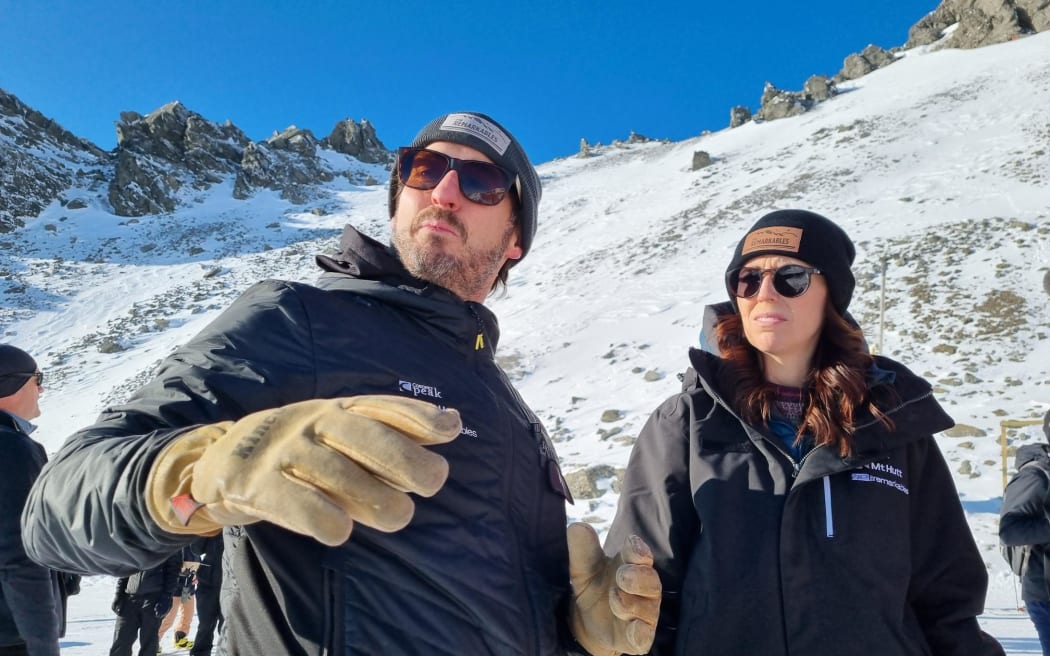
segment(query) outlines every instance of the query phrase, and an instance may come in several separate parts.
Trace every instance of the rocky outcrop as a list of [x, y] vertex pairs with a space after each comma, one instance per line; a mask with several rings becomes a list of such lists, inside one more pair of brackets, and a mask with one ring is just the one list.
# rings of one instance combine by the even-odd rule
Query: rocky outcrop
[[760, 103], [760, 110], [754, 115], [755, 120], [762, 121], [774, 120], [799, 115], [807, 111], [812, 104], [811, 100], [807, 99], [802, 93], [781, 90], [776, 88], [772, 83], [766, 82]]
[[334, 173], [324, 165], [317, 155], [319, 144], [311, 131], [292, 126], [260, 143], [251, 143], [246, 147], [237, 175], [234, 188], [234, 198], [245, 199], [257, 188], [266, 188], [279, 191], [282, 197], [296, 203], [305, 203], [313, 198], [313, 186], [334, 179]]
[[730, 113], [730, 122], [729, 127], [734, 128], [744, 124], [751, 120], [752, 116], [750, 109], [745, 106], [739, 105], [731, 108]]
[[173, 101], [144, 117], [133, 112], [123, 112], [118, 128], [117, 167], [109, 192], [109, 201], [118, 215], [133, 216], [172, 211], [180, 202], [180, 195], [187, 189], [204, 189], [233, 176], [233, 197], [244, 200], [259, 189], [275, 190], [291, 202], [304, 203], [316, 198], [316, 187], [333, 179], [336, 174], [319, 154], [320, 149], [331, 149], [368, 163], [391, 163], [394, 157], [378, 139], [373, 126], [365, 119], [359, 124], [347, 119], [337, 123], [330, 136], [320, 142], [310, 131], [292, 126], [261, 142], [253, 142], [235, 125], [228, 121], [221, 125], [210, 121]]
[[110, 182], [107, 197], [110, 204], [117, 215], [131, 217], [173, 211], [177, 205], [176, 194], [182, 186], [182, 180], [170, 167], [170, 163], [157, 158], [128, 151], [117, 150], [116, 155], [116, 163], [115, 172]]
[[146, 116], [133, 112], [123, 112], [117, 125], [116, 171], [109, 188], [108, 199], [115, 213], [122, 216], [133, 216], [172, 211], [179, 203], [179, 193], [183, 188], [206, 189], [239, 169], [244, 150], [250, 141], [242, 131], [230, 122], [219, 125], [188, 109], [178, 101], [163, 106]]
[[892, 63], [895, 59], [892, 53], [876, 45], [868, 45], [863, 51], [849, 55], [844, 61], [843, 67], [833, 80], [839, 82], [856, 79]]
[[63, 201], [62, 193], [74, 185], [89, 188], [97, 184], [102, 175], [98, 168], [106, 164], [107, 154], [90, 142], [73, 135], [56, 122], [24, 104], [16, 97], [0, 89], [0, 234], [22, 227], [26, 218], [36, 216], [55, 200]]
[[580, 143], [579, 150], [576, 155], [577, 158], [586, 158], [592, 156], [592, 149], [591, 145], [587, 142], [586, 138], [581, 138]]
[[805, 83], [803, 87], [802, 95], [815, 103], [825, 101], [829, 99], [837, 93], [835, 82], [823, 75], [812, 75]]
[[[895, 61], [895, 51], [937, 43], [937, 48], [974, 48], [1005, 42], [1025, 35], [1050, 29], [1050, 0], [944, 0], [936, 9], [925, 16], [910, 29], [908, 41], [903, 47], [887, 50], [871, 44], [859, 53], [851, 54], [845, 58], [842, 69], [831, 79], [813, 75], [807, 82], [802, 92], [781, 91], [767, 82], [762, 98], [760, 110], [753, 117], [758, 121], [779, 119], [804, 113], [814, 105], [836, 95], [835, 84], [860, 78]], [[731, 111], [730, 127], [736, 127], [751, 119], [750, 114], [745, 114], [746, 107], [736, 106]], [[948, 30], [954, 27], [949, 36], [945, 36]]]
[[[234, 198], [245, 199], [260, 189], [275, 190], [291, 202], [302, 204], [318, 198], [322, 185], [341, 175], [359, 184], [375, 184], [387, 175], [376, 175], [394, 160], [394, 154], [384, 147], [370, 121], [341, 120], [327, 137], [320, 141], [308, 130], [291, 127], [260, 142], [254, 142], [232, 122], [216, 123], [174, 101], [146, 115], [123, 111], [117, 124], [117, 148], [108, 153], [69, 132], [0, 89], [0, 233], [22, 227], [25, 218], [37, 216], [56, 199], [69, 209], [88, 207], [92, 198], [118, 215], [131, 217], [170, 212], [200, 196], [199, 192], [220, 183], [232, 183]], [[75, 198], [64, 193], [73, 187], [79, 190]]]
[[[927, 15], [911, 28], [905, 48], [937, 44], [936, 48], [951, 48], [970, 49], [1009, 41], [1023, 35], [1050, 29], [1050, 0], [945, 0], [934, 11]], [[945, 31], [951, 26], [956, 26], [950, 35], [944, 38]]]
[[701, 150], [699, 151], [694, 151], [692, 161], [691, 170], [695, 171], [712, 165], [713, 161], [711, 155], [706, 151]]
[[386, 149], [377, 136], [374, 126], [365, 118], [359, 124], [348, 118], [337, 123], [330, 134], [321, 142], [321, 146], [353, 157], [363, 162], [369, 163], [392, 164], [394, 159], [394, 154]]

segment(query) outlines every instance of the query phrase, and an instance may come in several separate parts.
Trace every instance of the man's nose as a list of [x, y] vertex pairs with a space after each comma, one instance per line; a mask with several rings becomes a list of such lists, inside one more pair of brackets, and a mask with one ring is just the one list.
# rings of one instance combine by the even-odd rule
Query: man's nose
[[459, 208], [463, 201], [463, 197], [459, 187], [458, 172], [454, 170], [450, 170], [446, 174], [433, 189], [431, 195], [431, 203], [453, 211]]

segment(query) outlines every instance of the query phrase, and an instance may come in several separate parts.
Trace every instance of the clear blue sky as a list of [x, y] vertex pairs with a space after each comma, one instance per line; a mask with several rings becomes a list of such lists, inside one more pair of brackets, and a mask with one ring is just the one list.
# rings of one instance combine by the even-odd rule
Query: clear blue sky
[[536, 163], [575, 153], [582, 137], [593, 143], [626, 138], [632, 130], [650, 137], [679, 140], [728, 126], [730, 107], [743, 104], [756, 111], [765, 80], [785, 89], [800, 90], [809, 74], [837, 74], [845, 57], [871, 43], [887, 48], [904, 44], [909, 27], [938, 6], [938, 0], [894, 0], [887, 2], [754, 0], [750, 2], [642, 2], [553, 0], [470, 2], [424, 2], [405, 0], [287, 2], [238, 0], [96, 1], [0, 0], [0, 86], [68, 129], [108, 150], [115, 146], [114, 123], [125, 109], [145, 114], [174, 99], [216, 123], [230, 119], [256, 141], [293, 124], [324, 137], [341, 118], [370, 119], [388, 149], [407, 143], [424, 123], [443, 112], [466, 109], [488, 112], [514, 132]]

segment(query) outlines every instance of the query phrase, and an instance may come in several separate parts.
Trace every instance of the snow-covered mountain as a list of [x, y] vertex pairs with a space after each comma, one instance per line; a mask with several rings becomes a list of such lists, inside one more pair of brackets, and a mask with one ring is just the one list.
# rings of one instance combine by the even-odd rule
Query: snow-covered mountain
[[[997, 550], [996, 522], [1004, 479], [999, 438], [1002, 420], [1039, 419], [1050, 405], [1050, 75], [1050, 34], [1043, 33], [976, 50], [912, 48], [891, 65], [839, 85], [839, 94], [799, 116], [737, 127], [676, 143], [648, 142], [591, 147], [590, 156], [557, 160], [539, 166], [544, 188], [538, 235], [528, 258], [511, 271], [508, 293], [489, 302], [501, 320], [500, 360], [549, 429], [579, 497], [569, 515], [606, 527], [616, 505], [616, 475], [649, 412], [677, 389], [689, 346], [696, 344], [703, 307], [725, 299], [721, 276], [740, 235], [759, 215], [773, 208], [796, 207], [818, 211], [841, 223], [857, 244], [857, 288], [851, 308], [872, 346], [929, 378], [959, 427], [939, 438], [993, 578], [985, 622], [1013, 654], [1039, 653], [1028, 621], [1014, 611], [1013, 585]], [[341, 227], [347, 222], [386, 240], [386, 166], [320, 151], [332, 170], [355, 170], [322, 183], [305, 199], [260, 186], [243, 200], [235, 199], [236, 174], [221, 174], [172, 211], [138, 217], [116, 216], [105, 203], [69, 202], [98, 196], [88, 177], [68, 176], [72, 186], [22, 226], [0, 235], [0, 338], [32, 352], [48, 376], [37, 437], [53, 452], [72, 431], [91, 422], [102, 406], [126, 396], [174, 346], [191, 337], [252, 282], [266, 276], [309, 281], [317, 276], [312, 254], [333, 250]], [[111, 581], [98, 576], [77, 599], [65, 653], [84, 656], [106, 651]], [[1033, 428], [1010, 430], [1011, 444], [1039, 438]], [[694, 153], [707, 152], [712, 165], [694, 170]]]

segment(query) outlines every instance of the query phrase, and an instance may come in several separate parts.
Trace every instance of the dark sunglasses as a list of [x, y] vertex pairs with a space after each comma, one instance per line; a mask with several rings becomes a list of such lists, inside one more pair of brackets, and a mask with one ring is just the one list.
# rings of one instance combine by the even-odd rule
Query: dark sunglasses
[[426, 149], [401, 147], [399, 151], [398, 171], [399, 179], [405, 186], [420, 190], [429, 190], [435, 188], [449, 171], [457, 171], [460, 191], [469, 201], [488, 206], [497, 205], [504, 199], [514, 183], [515, 176], [505, 169], [495, 164], [481, 161], [456, 159], [439, 152]]
[[42, 372], [38, 371], [33, 373], [13, 373], [0, 376], [0, 378], [22, 378], [26, 380], [34, 377], [38, 386], [43, 386], [44, 375]]
[[822, 274], [820, 269], [793, 264], [788, 264], [775, 269], [763, 269], [744, 267], [729, 271], [726, 275], [727, 289], [731, 295], [741, 298], [751, 298], [758, 293], [765, 275], [770, 273], [773, 277], [773, 288], [780, 295], [786, 298], [795, 298], [806, 292], [810, 286], [812, 274]]

